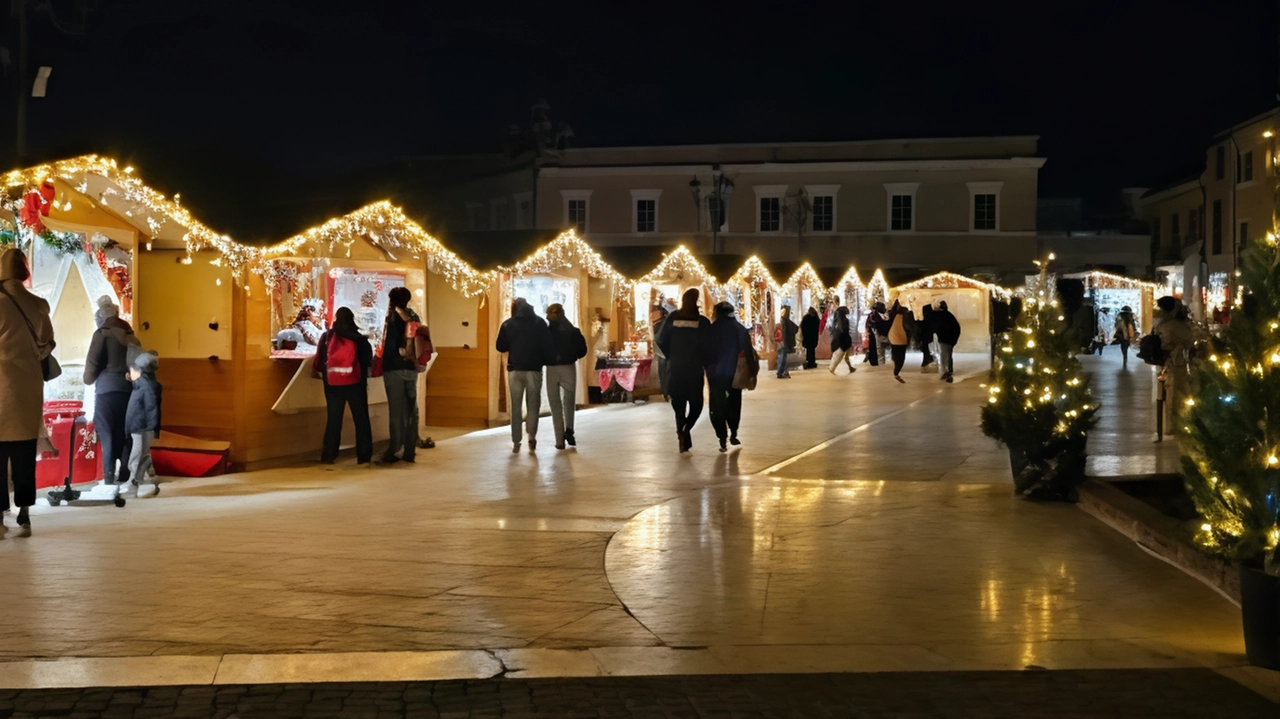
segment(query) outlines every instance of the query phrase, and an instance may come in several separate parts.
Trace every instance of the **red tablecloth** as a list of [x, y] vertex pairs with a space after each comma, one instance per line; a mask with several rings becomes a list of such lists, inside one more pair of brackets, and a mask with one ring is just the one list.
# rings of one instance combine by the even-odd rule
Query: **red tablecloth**
[[602, 391], [607, 391], [611, 385], [615, 382], [628, 392], [634, 392], [636, 385], [644, 386], [648, 382], [653, 362], [652, 358], [645, 358], [637, 361], [633, 366], [608, 368], [603, 370], [599, 370], [599, 384]]

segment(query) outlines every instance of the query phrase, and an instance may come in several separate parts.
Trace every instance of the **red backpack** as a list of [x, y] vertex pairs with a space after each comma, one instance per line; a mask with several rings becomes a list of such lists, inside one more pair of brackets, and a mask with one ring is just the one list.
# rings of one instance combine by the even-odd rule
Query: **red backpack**
[[336, 386], [347, 386], [357, 384], [362, 378], [357, 356], [357, 347], [354, 341], [337, 335], [330, 335], [327, 340], [326, 357], [326, 380], [329, 385]]

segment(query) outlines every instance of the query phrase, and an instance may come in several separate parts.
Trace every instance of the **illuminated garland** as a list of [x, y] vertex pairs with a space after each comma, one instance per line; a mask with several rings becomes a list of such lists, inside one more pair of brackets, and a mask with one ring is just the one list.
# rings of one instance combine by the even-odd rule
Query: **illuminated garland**
[[888, 298], [890, 289], [883, 275], [882, 270], [877, 269], [868, 283], [865, 288], [866, 294], [871, 303], [878, 302], [888, 302]]
[[657, 266], [638, 280], [639, 283], [658, 284], [673, 277], [679, 280], [690, 280], [687, 284], [696, 284], [705, 285], [711, 288], [718, 288], [719, 283], [685, 246], [680, 246], [675, 250], [665, 255]]
[[575, 263], [586, 270], [591, 278], [612, 280], [614, 284], [614, 299], [626, 299], [632, 291], [633, 283], [628, 279], [619, 273], [585, 242], [578, 238], [572, 228], [559, 235], [550, 243], [538, 249], [534, 254], [510, 267], [498, 267], [499, 272], [515, 275], [547, 274], [561, 268], [573, 267]]
[[[178, 194], [171, 199], [146, 185], [135, 175], [132, 166], [119, 170], [115, 160], [92, 155], [78, 157], [11, 171], [0, 177], [7, 196], [13, 188], [26, 189], [39, 186], [47, 180], [57, 178], [66, 181], [82, 194], [89, 196], [86, 175], [98, 175], [117, 185], [101, 192], [96, 201], [131, 218], [137, 217], [146, 223], [154, 235], [170, 222], [184, 229], [183, 240], [189, 252], [216, 250], [222, 254], [235, 279], [242, 280], [244, 271], [257, 262], [260, 254], [257, 248], [240, 244], [202, 224], [180, 205]], [[69, 200], [62, 210], [71, 209]]]
[[980, 280], [955, 273], [944, 271], [892, 288], [895, 295], [907, 290], [916, 289], [949, 289], [962, 288], [981, 289], [1007, 299], [1012, 294], [1010, 290], [999, 285], [984, 282]]
[[829, 294], [829, 290], [823, 284], [816, 272], [809, 263], [805, 261], [791, 276], [782, 287], [782, 296], [789, 296], [806, 287], [821, 297]]
[[493, 283], [494, 273], [476, 270], [430, 235], [419, 225], [406, 217], [399, 208], [386, 201], [379, 201], [305, 231], [295, 236], [260, 250], [262, 259], [268, 259], [303, 256], [304, 249], [308, 256], [327, 255], [350, 255], [351, 248], [358, 239], [368, 241], [383, 250], [395, 261], [406, 252], [416, 260], [425, 258], [428, 270], [443, 276], [452, 287], [468, 298], [485, 293]]
[[1136, 289], [1147, 290], [1155, 293], [1163, 291], [1163, 286], [1157, 283], [1134, 279], [1106, 272], [1094, 270], [1086, 273], [1064, 275], [1065, 277], [1079, 279], [1088, 279], [1088, 288], [1107, 289]]

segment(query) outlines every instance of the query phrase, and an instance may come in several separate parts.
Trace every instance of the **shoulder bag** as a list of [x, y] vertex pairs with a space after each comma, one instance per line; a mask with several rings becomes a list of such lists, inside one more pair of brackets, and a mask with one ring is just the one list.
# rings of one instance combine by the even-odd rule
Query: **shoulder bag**
[[[40, 360], [43, 380], [47, 382], [58, 377], [62, 374], [62, 370], [56, 358], [51, 353]], [[16, 299], [0, 282], [0, 292], [7, 296], [18, 310], [27, 326], [37, 350], [41, 347], [33, 325]], [[49, 347], [52, 353], [53, 347]]]

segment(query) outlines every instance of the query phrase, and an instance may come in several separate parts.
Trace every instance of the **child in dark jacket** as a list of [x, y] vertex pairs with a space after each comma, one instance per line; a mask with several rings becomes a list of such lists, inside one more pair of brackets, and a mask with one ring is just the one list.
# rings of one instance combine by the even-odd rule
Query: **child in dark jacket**
[[144, 484], [149, 476], [154, 482], [155, 472], [151, 456], [151, 445], [159, 435], [161, 424], [161, 401], [162, 387], [154, 376], [159, 367], [156, 354], [145, 352], [139, 354], [130, 367], [128, 377], [134, 383], [126, 414], [126, 430], [132, 437], [132, 451], [129, 458], [130, 475], [134, 486]]

